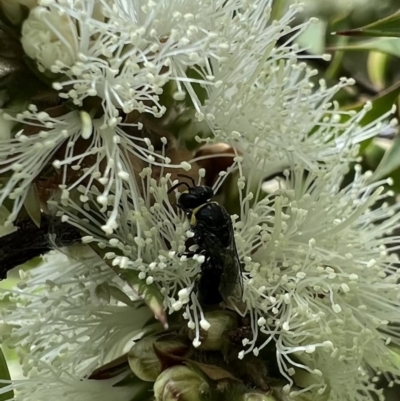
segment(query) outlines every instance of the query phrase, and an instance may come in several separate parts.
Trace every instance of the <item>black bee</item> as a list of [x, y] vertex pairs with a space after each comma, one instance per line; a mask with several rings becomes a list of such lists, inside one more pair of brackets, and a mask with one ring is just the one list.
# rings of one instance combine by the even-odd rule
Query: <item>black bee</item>
[[[180, 182], [172, 187], [169, 192], [185, 184], [188, 189], [181, 194], [176, 205], [185, 212], [190, 222], [191, 229], [194, 233], [193, 241], [198, 247], [196, 253], [205, 255], [205, 260], [202, 264], [201, 271], [197, 286], [199, 301], [204, 305], [215, 305], [234, 297], [241, 300], [243, 291], [242, 274], [242, 269], [237, 252], [232, 222], [230, 216], [223, 206], [211, 200], [214, 195], [213, 188], [206, 186], [197, 186], [192, 178], [180, 175], [192, 180], [192, 186], [185, 182]], [[186, 253], [191, 256], [195, 253]]]

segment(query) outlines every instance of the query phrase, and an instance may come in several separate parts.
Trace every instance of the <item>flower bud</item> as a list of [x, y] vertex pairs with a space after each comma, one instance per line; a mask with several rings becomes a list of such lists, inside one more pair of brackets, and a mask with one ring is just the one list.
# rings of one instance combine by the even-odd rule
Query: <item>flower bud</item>
[[128, 354], [128, 362], [133, 373], [139, 378], [144, 381], [154, 382], [161, 373], [162, 371], [162, 364], [156, 353], [155, 346], [160, 352], [174, 356], [178, 355], [181, 356], [187, 353], [189, 348], [184, 341], [177, 337], [175, 338], [158, 338], [154, 336], [150, 336], [142, 339], [133, 345]]
[[37, 0], [0, 0], [0, 5], [1, 9], [5, 16], [12, 24], [16, 25], [20, 24], [27, 15], [26, 11], [31, 9], [37, 6]]
[[186, 366], [178, 365], [180, 366], [174, 366], [161, 373], [154, 385], [154, 393], [156, 401], [201, 401], [207, 398], [209, 391], [209, 386], [205, 379], [202, 376]]
[[78, 50], [76, 47], [78, 35], [75, 24], [68, 15], [59, 13], [53, 9], [49, 10], [43, 7], [36, 7], [30, 14], [23, 24], [22, 29], [21, 43], [27, 55], [38, 62], [40, 70], [44, 73], [44, 69], [50, 70], [57, 60], [65, 65], [70, 66], [76, 61]]
[[[208, 331], [202, 330], [201, 343], [199, 349], [211, 351], [221, 350], [226, 339], [224, 333], [233, 329], [237, 327], [237, 320], [236, 315], [232, 313], [227, 311], [219, 310], [205, 313], [204, 318], [209, 324]], [[193, 331], [189, 331], [189, 337], [192, 341], [195, 335]]]
[[253, 393], [246, 393], [243, 398], [243, 401], [277, 401], [277, 399], [271, 395], [269, 395], [261, 393], [255, 392], [251, 392]]

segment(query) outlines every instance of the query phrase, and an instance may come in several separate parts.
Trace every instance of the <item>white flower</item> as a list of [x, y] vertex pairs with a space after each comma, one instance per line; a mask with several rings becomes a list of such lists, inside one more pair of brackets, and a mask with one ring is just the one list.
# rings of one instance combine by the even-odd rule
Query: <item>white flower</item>
[[22, 20], [24, 16], [24, 7], [30, 10], [38, 5], [38, 0], [0, 0], [0, 7], [4, 13], [5, 16], [14, 24], [19, 24]]
[[[399, 309], [398, 258], [392, 253], [399, 245], [400, 239], [389, 235], [399, 224], [399, 206], [384, 205], [372, 210], [374, 203], [383, 202], [390, 192], [382, 193], [382, 186], [386, 181], [368, 184], [369, 174], [361, 175], [357, 167], [353, 184], [341, 189], [343, 178], [348, 171], [347, 166], [337, 163], [328, 174], [325, 170], [311, 173], [299, 165], [285, 171], [286, 180], [277, 192], [253, 204], [254, 198], [258, 199], [261, 193], [242, 195], [240, 203], [241, 219], [233, 218], [236, 230], [235, 238], [239, 255], [245, 266], [244, 280], [246, 312], [251, 316], [253, 337], [245, 339], [243, 355], [251, 351], [257, 356], [261, 348], [272, 342], [277, 348], [277, 360], [281, 373], [293, 384], [290, 372], [294, 369], [307, 371], [315, 376], [315, 380], [308, 388], [318, 387], [322, 392], [326, 387], [326, 375], [321, 382], [320, 360], [332, 358], [332, 362], [340, 364], [355, 359], [366, 366], [387, 371], [400, 378], [399, 366], [385, 362], [390, 351], [387, 345], [389, 337], [396, 344], [400, 343], [400, 335], [387, 324], [399, 322]], [[196, 280], [201, 270], [202, 258], [180, 256], [186, 249], [185, 244], [189, 228], [187, 218], [176, 213], [168, 201], [167, 192], [170, 183], [168, 175], [158, 183], [151, 178], [151, 169], [145, 169], [141, 174], [145, 197], [140, 200], [141, 209], [134, 209], [126, 192], [118, 214], [117, 228], [112, 235], [106, 236], [92, 229], [101, 225], [102, 218], [86, 215], [80, 206], [70, 202], [65, 211], [70, 222], [88, 233], [84, 241], [112, 251], [105, 254], [114, 266], [134, 271], [144, 283], [156, 285], [164, 298], [164, 305], [168, 314], [182, 309], [190, 327], [195, 330], [194, 344], [198, 344], [203, 312], [196, 296]], [[245, 176], [241, 175], [238, 182], [239, 188], [244, 189]], [[265, 337], [264, 343], [256, 347], [256, 340], [261, 336]], [[353, 335], [356, 331], [359, 339], [354, 348]], [[88, 205], [97, 195], [95, 191], [89, 196]], [[253, 188], [255, 183], [249, 182], [247, 188]], [[101, 212], [107, 216], [107, 207]], [[358, 364], [353, 373], [357, 375]]]
[[[56, 364], [60, 363], [58, 355], [62, 355], [62, 364], [66, 363], [76, 372], [87, 374], [106, 361], [118, 356], [131, 339], [139, 334], [138, 330], [151, 315], [147, 308], [141, 309], [134, 305], [124, 305], [104, 302], [98, 295], [112, 293], [106, 284], [114, 275], [113, 270], [92, 253], [84, 259], [80, 256], [75, 263], [61, 254], [45, 257], [45, 263], [30, 271], [15, 293], [15, 301], [25, 306], [4, 314], [3, 321], [13, 327], [6, 344], [19, 348], [24, 370], [27, 374], [43, 360]], [[151, 168], [146, 168], [139, 176], [145, 197], [137, 199], [139, 207], [132, 203], [132, 195], [129, 190], [123, 190], [114, 210], [115, 197], [112, 191], [107, 199], [108, 203], [100, 205], [97, 200], [101, 194], [93, 184], [89, 190], [81, 185], [77, 190], [82, 193], [79, 202], [75, 203], [73, 197], [66, 198], [63, 206], [51, 201], [50, 206], [64, 210], [61, 219], [75, 225], [85, 234], [82, 240], [101, 252], [106, 247], [105, 259], [110, 260], [109, 264], [123, 272], [125, 269], [135, 273], [143, 285], [156, 286], [164, 298], [164, 309], [170, 314], [182, 309], [189, 325], [195, 326], [195, 342], [199, 342], [200, 328], [204, 326], [204, 316], [194, 290], [204, 257], [190, 258], [181, 255], [186, 251], [185, 242], [190, 234], [188, 220], [169, 203], [167, 192], [171, 182], [169, 173], [157, 183], [151, 176]], [[115, 229], [110, 232], [102, 228], [109, 215], [115, 212]], [[129, 287], [122, 288], [119, 283], [114, 283], [120, 289], [125, 292]], [[35, 343], [34, 349], [27, 347]], [[200, 171], [200, 176], [204, 175], [204, 171]]]
[[[362, 360], [362, 354], [357, 357], [354, 354], [345, 360], [341, 360], [337, 358], [333, 358], [329, 353], [318, 353], [317, 357], [313, 355], [309, 359], [311, 366], [315, 366], [321, 376], [323, 381], [325, 379], [328, 385], [325, 391], [329, 393], [328, 401], [341, 401], [345, 400], [360, 401], [371, 401], [375, 400], [384, 401], [383, 389], [376, 386], [376, 378], [370, 368], [365, 366]], [[352, 343], [358, 345], [356, 334], [350, 338], [347, 338], [349, 345]], [[321, 379], [314, 375], [317, 381]], [[324, 387], [321, 387], [320, 390], [321, 392]]]
[[[139, 208], [133, 205], [129, 191], [124, 191], [117, 213], [116, 228], [111, 234], [99, 229], [113, 208], [113, 196], [109, 196], [109, 203], [101, 208], [96, 204], [95, 200], [98, 196], [98, 192], [94, 186], [88, 195], [87, 200], [83, 206], [76, 203], [70, 198], [63, 209], [64, 214], [62, 218], [77, 227], [87, 235], [83, 237], [83, 241], [101, 249], [108, 249], [105, 258], [109, 260], [112, 265], [124, 271], [134, 272], [136, 276], [144, 285], [155, 286], [163, 297], [164, 308], [169, 315], [182, 309], [189, 325], [195, 326], [196, 335], [195, 342], [199, 340], [200, 330], [200, 324], [204, 316], [202, 309], [198, 302], [195, 290], [198, 276], [201, 270], [201, 265], [204, 261], [204, 256], [198, 255], [191, 257], [185, 256], [187, 239], [193, 236], [187, 218], [170, 203], [167, 193], [172, 183], [168, 174], [158, 182], [151, 177], [151, 168], [146, 168], [140, 174], [142, 191], [144, 195], [138, 200]], [[204, 171], [200, 171], [200, 176], [204, 175]]]
[[145, 385], [135, 387], [117, 385], [124, 378], [120, 376], [106, 380], [92, 380], [84, 379], [75, 373], [69, 374], [61, 370], [58, 370], [48, 365], [46, 374], [43, 373], [33, 378], [28, 379], [16, 380], [0, 389], [0, 394], [4, 394], [13, 389], [15, 394], [11, 400], [18, 401], [47, 400], [54, 398], [56, 396], [58, 401], [69, 401], [73, 399], [81, 401], [109, 401], [111, 398], [119, 401], [129, 401], [147, 389]]
[[253, 83], [249, 83], [247, 89], [243, 90], [243, 84], [237, 85], [241, 90], [220, 88], [210, 100], [210, 105], [206, 106], [208, 118], [216, 140], [225, 142], [236, 148], [244, 157], [244, 169], [254, 169], [254, 163], [259, 163], [259, 168], [264, 178], [281, 171], [289, 165], [289, 154], [295, 161], [305, 164], [311, 171], [328, 165], [340, 155], [343, 162], [356, 160], [357, 150], [354, 145], [377, 135], [390, 125], [387, 121], [395, 110], [392, 110], [366, 126], [360, 126], [360, 122], [371, 108], [369, 103], [358, 113], [341, 111], [338, 104], [331, 99], [344, 87], [354, 82], [344, 79], [338, 84], [328, 89], [322, 81], [320, 89], [314, 90], [310, 78], [316, 72], [311, 70], [304, 64], [298, 64], [291, 61], [276, 61], [272, 60], [264, 66], [263, 74]]
[[[228, 305], [250, 320], [252, 336], [243, 340], [239, 359], [252, 352], [256, 357], [265, 346], [273, 345], [279, 370], [287, 382], [286, 391], [328, 393], [333, 401], [371, 401], [375, 392], [373, 371], [382, 372], [395, 381], [400, 379], [400, 367], [395, 363], [389, 343], [400, 346], [400, 265], [395, 252], [400, 248], [400, 238], [392, 233], [399, 227], [400, 206], [386, 204], [388, 180], [375, 183], [356, 166], [352, 183], [343, 184], [350, 164], [358, 159], [357, 143], [371, 137], [395, 122], [387, 122], [389, 113], [364, 128], [360, 123], [371, 104], [358, 113], [341, 111], [333, 100], [338, 91], [353, 81], [344, 79], [329, 90], [322, 81], [316, 90], [310, 82], [315, 72], [297, 60], [300, 49], [291, 43], [307, 24], [289, 28], [298, 6], [291, 7], [279, 22], [270, 22], [271, 0], [159, 0], [42, 0], [23, 25], [23, 45], [42, 72], [58, 74], [53, 86], [62, 98], [72, 100], [44, 112], [34, 105], [14, 117], [3, 114], [4, 119], [24, 125], [15, 137], [0, 139], [0, 173], [8, 178], [0, 189], [0, 205], [7, 199], [15, 200], [7, 224], [15, 220], [33, 182], [51, 188], [49, 177], [56, 179], [55, 190], [46, 198], [48, 209], [83, 232], [83, 254], [54, 252], [39, 266], [23, 274], [19, 288], [4, 292], [19, 307], [6, 309], [1, 316], [10, 331], [6, 343], [17, 348], [25, 372], [32, 380], [14, 383], [16, 400], [81, 397], [82, 401], [133, 398], [124, 387], [113, 387], [114, 382], [77, 381], [75, 376], [84, 377], [101, 365], [121, 355], [142, 332], [154, 313], [134, 298], [140, 286], [152, 291], [167, 315], [182, 314], [193, 334], [193, 346], [200, 346], [202, 332], [211, 329], [196, 293], [205, 255], [186, 256], [185, 252], [198, 250], [187, 241], [193, 236], [187, 216], [176, 207], [169, 190], [174, 183], [168, 168], [191, 169], [190, 160], [174, 165], [166, 155], [169, 138], [161, 138], [157, 149], [143, 123], [148, 114], [159, 119], [167, 110], [163, 94], [170, 95], [169, 104], [172, 117], [191, 118], [208, 124], [211, 138], [196, 138], [201, 142], [223, 141], [235, 149], [234, 163], [213, 185], [215, 191], [232, 171], [231, 181], [237, 177], [238, 215], [231, 216], [242, 272], [244, 295], [240, 303]], [[262, 190], [264, 177], [283, 171], [283, 179], [276, 179], [277, 190], [267, 195]], [[301, 373], [308, 375], [302, 386], [298, 382]], [[49, 364], [61, 369], [62, 375], [50, 370]], [[207, 172], [200, 169], [197, 184]], [[340, 386], [345, 376], [350, 376], [346, 385]], [[119, 276], [133, 278], [124, 283]], [[44, 377], [36, 381], [36, 371]]]
[[[308, 23], [291, 27], [292, 20], [301, 8], [297, 5], [292, 5], [279, 21], [271, 21], [271, 1], [257, 1], [252, 3], [242, 2], [241, 6], [229, 22], [219, 25], [219, 35], [227, 38], [226, 46], [221, 46], [218, 53], [218, 58], [211, 60], [214, 81], [218, 82], [218, 85], [204, 87], [206, 94], [205, 101], [195, 94], [192, 99], [200, 120], [206, 118], [212, 122], [217, 116], [214, 112], [222, 112], [224, 119], [228, 118], [229, 112], [234, 110], [238, 105], [246, 102], [247, 98], [246, 94], [268, 69], [275, 70], [278, 66], [278, 62], [283, 63], [283, 60], [296, 58], [299, 49], [291, 44], [294, 38], [307, 27]], [[276, 42], [289, 34], [295, 35], [289, 40], [285, 40], [283, 45]], [[228, 103], [233, 109], [228, 109]], [[217, 98], [222, 95], [222, 99]]]
[[[205, 100], [194, 97], [193, 102], [197, 112], [197, 119], [207, 121], [214, 138], [197, 138], [199, 142], [207, 142], [218, 141], [228, 143], [244, 156], [244, 169], [254, 171], [254, 164], [258, 163], [262, 179], [281, 171], [289, 165], [289, 154], [297, 162], [305, 164], [311, 170], [329, 165], [332, 157], [336, 163], [338, 154], [345, 163], [356, 159], [357, 151], [354, 145], [379, 134], [389, 125], [387, 121], [394, 112], [393, 110], [366, 126], [361, 126], [360, 123], [372, 106], [368, 102], [360, 112], [340, 110], [339, 105], [334, 99], [340, 90], [355, 83], [353, 79], [342, 78], [338, 84], [328, 88], [322, 79], [316, 87], [312, 79], [317, 74], [317, 70], [309, 68], [306, 63], [299, 63], [299, 47], [292, 42], [309, 24], [305, 24], [289, 28], [289, 24], [299, 9], [293, 5], [279, 22], [269, 23], [269, 10], [258, 3], [235, 16], [234, 23], [224, 25], [224, 35], [231, 39], [229, 46], [218, 61], [212, 62], [214, 80], [220, 85], [204, 86]], [[289, 34], [292, 38], [283, 40], [284, 36]]]
[[29, 111], [18, 114], [15, 118], [5, 114], [5, 118], [25, 124], [25, 129], [17, 133], [15, 137], [8, 140], [0, 140], [0, 160], [1, 172], [12, 172], [7, 182], [0, 190], [0, 205], [8, 198], [15, 199], [8, 221], [13, 222], [22, 206], [31, 184], [41, 173], [50, 172], [57, 178], [51, 185], [56, 193], [60, 189], [62, 201], [69, 197], [77, 186], [84, 185], [87, 190], [81, 195], [85, 197], [93, 184], [97, 183], [104, 188], [97, 199], [100, 204], [108, 203], [108, 194], [113, 190], [115, 210], [104, 224], [104, 229], [108, 231], [113, 230], [121, 194], [125, 188], [130, 191], [134, 204], [139, 196], [139, 191], [135, 179], [136, 171], [140, 171], [142, 162], [158, 166], [181, 167], [170, 163], [170, 159], [164, 156], [167, 139], [161, 137], [162, 147], [161, 152], [156, 152], [149, 139], [144, 137], [136, 124], [120, 124], [113, 128], [103, 126], [102, 120], [92, 118], [88, 113], [75, 111], [67, 112], [59, 117], [51, 117], [47, 112], [39, 112], [36, 106], [30, 104]]
[[11, 328], [4, 343], [17, 348], [24, 373], [31, 376], [34, 371], [41, 370], [44, 362], [60, 367], [65, 366], [64, 371], [84, 376], [103, 364], [122, 355], [129, 343], [143, 331], [143, 324], [151, 318], [151, 312], [130, 299], [134, 294], [129, 289], [101, 259], [92, 252], [83, 252], [79, 249], [72, 256], [79, 260], [74, 260], [59, 252], [48, 254], [39, 266], [24, 273], [17, 289], [6, 291], [20, 307], [3, 311], [2, 321]]
[[[394, 363], [389, 343], [400, 344], [400, 335], [393, 324], [399, 323], [399, 261], [392, 252], [399, 248], [400, 238], [390, 234], [399, 224], [399, 206], [382, 205], [372, 209], [375, 202], [381, 204], [390, 193], [381, 191], [386, 181], [369, 184], [370, 174], [362, 175], [357, 166], [353, 183], [341, 189], [344, 175], [349, 172], [347, 166], [337, 163], [330, 171], [310, 172], [300, 165], [291, 165], [277, 192], [259, 200], [261, 193], [250, 194], [249, 189], [240, 197], [241, 218], [233, 217], [236, 232], [235, 239], [240, 258], [245, 266], [244, 281], [246, 312], [250, 315], [253, 338], [244, 339], [242, 356], [251, 351], [256, 355], [269, 343], [276, 345], [279, 370], [292, 385], [292, 376], [304, 371], [313, 377], [301, 392], [312, 390], [321, 392], [330, 391], [334, 400], [372, 400], [371, 395], [375, 390], [368, 372], [372, 369], [387, 372], [396, 380], [400, 377], [400, 367]], [[167, 192], [171, 182], [168, 174], [157, 183], [151, 176], [151, 168], [146, 168], [140, 175], [143, 197], [139, 198], [139, 208], [133, 206], [129, 191], [123, 190], [117, 211], [116, 230], [108, 234], [99, 228], [114, 207], [112, 194], [101, 208], [96, 201], [100, 193], [93, 185], [88, 193], [85, 188], [78, 188], [87, 194], [83, 205], [68, 198], [63, 209], [63, 218], [87, 233], [83, 241], [106, 251], [105, 256], [115, 268], [133, 271], [145, 285], [155, 286], [163, 297], [165, 310], [170, 314], [182, 310], [190, 328], [195, 331], [194, 345], [199, 344], [200, 329], [204, 324], [204, 314], [196, 296], [196, 280], [201, 270], [202, 258], [181, 256], [186, 249], [186, 240], [190, 234], [188, 221], [182, 214], [178, 214], [168, 200]], [[50, 274], [47, 266], [32, 272], [39, 280], [29, 279], [33, 291], [18, 295], [22, 301], [27, 300], [27, 306], [13, 312], [7, 322], [21, 325], [12, 332], [16, 345], [32, 344], [34, 337], [39, 344], [56, 343], [55, 347], [32, 349], [34, 363], [25, 365], [31, 370], [41, 359], [52, 360], [50, 351], [62, 349], [73, 367], [81, 372], [89, 372], [107, 358], [96, 355], [99, 345], [89, 350], [83, 348], [85, 334], [100, 340], [102, 350], [123, 349], [128, 338], [139, 333], [136, 320], [133, 326], [119, 327], [134, 311], [128, 308], [126, 316], [119, 305], [113, 308], [114, 317], [107, 322], [107, 314], [90, 329], [87, 319], [83, 322], [79, 316], [86, 316], [83, 311], [92, 310], [88, 301], [95, 302], [97, 316], [103, 314], [94, 291], [84, 291], [70, 280], [70, 274], [66, 272], [67, 281], [76, 291], [57, 290], [36, 299], [31, 296], [45, 290], [43, 274]], [[62, 319], [61, 327], [74, 334], [71, 350], [64, 351], [65, 337], [54, 340], [60, 324], [54, 309], [68, 314]], [[24, 340], [27, 327], [37, 327], [30, 320], [33, 309], [38, 316], [44, 316], [50, 331], [28, 330], [31, 335]], [[100, 278], [87, 277], [88, 288], [97, 289], [107, 270], [102, 271]], [[75, 313], [71, 322], [68, 309], [64, 309], [62, 293], [66, 293]], [[338, 386], [343, 377], [342, 372], [351, 377], [345, 387]], [[117, 326], [117, 336], [108, 338], [106, 332]], [[71, 331], [77, 321], [81, 323], [82, 332]], [[240, 174], [238, 185], [243, 190], [246, 178]], [[264, 343], [256, 346], [257, 337], [264, 337]], [[60, 264], [56, 277], [66, 268]], [[71, 266], [71, 272], [76, 272], [77, 266]], [[253, 183], [248, 182], [247, 188], [253, 188]], [[249, 175], [250, 182], [257, 175]]]
[[[174, 99], [183, 100], [187, 91], [190, 96], [195, 96], [192, 84], [215, 85], [209, 60], [219, 58], [218, 50], [227, 46], [227, 38], [220, 35], [217, 29], [221, 24], [231, 23], [231, 16], [242, 6], [242, 2], [237, 0], [228, 2], [211, 0], [193, 1], [130, 1], [120, 0], [111, 2], [107, 0], [53, 1], [46, 0], [41, 3], [47, 8], [40, 8], [32, 18], [36, 23], [25, 22], [24, 38], [28, 42], [31, 35], [34, 40], [29, 52], [40, 64], [55, 73], [61, 73], [66, 78], [52, 84], [56, 90], [63, 90], [62, 97], [71, 98], [76, 105], [82, 105], [85, 98], [97, 96], [101, 99], [105, 124], [114, 125], [121, 109], [125, 114], [135, 110], [159, 117], [167, 110], [159, 101], [164, 85], [169, 81], [175, 81]], [[260, 7], [269, 5], [269, 0], [259, 1]], [[57, 27], [49, 16], [61, 23]], [[62, 57], [58, 57], [58, 50], [63, 51]], [[53, 50], [53, 57], [46, 57]], [[195, 71], [201, 72], [199, 78]], [[39, 18], [40, 27], [36, 22]]]
[[[245, 297], [252, 320], [253, 337], [245, 341], [246, 353], [252, 351], [257, 355], [260, 349], [272, 341], [277, 346], [277, 360], [282, 374], [291, 382], [290, 373], [292, 368], [309, 371], [318, 379], [324, 366], [323, 358], [329, 368], [329, 355], [333, 363], [343, 363], [349, 368], [348, 361], [359, 360], [359, 364], [351, 365], [355, 376], [359, 366], [363, 364], [377, 370], [387, 372], [400, 379], [400, 367], [388, 362], [390, 353], [389, 342], [400, 343], [400, 334], [394, 325], [400, 323], [399, 274], [399, 261], [395, 252], [400, 245], [400, 238], [391, 233], [400, 225], [400, 205], [388, 205], [384, 201], [391, 193], [382, 191], [386, 181], [369, 184], [370, 174], [361, 175], [359, 167], [355, 171], [354, 181], [341, 189], [347, 167], [339, 164], [330, 170], [311, 173], [298, 164], [285, 172], [286, 179], [277, 192], [250, 206], [252, 196], [249, 192], [241, 202], [241, 220], [236, 222], [236, 244], [246, 266]], [[255, 346], [255, 340], [260, 333], [266, 338], [262, 345]], [[354, 392], [341, 399], [356, 400]], [[325, 379], [330, 382], [330, 373]]]

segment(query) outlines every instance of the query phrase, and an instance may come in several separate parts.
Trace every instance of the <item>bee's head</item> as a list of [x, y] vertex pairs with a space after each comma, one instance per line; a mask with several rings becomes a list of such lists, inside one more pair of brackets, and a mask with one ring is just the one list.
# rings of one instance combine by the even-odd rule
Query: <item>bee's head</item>
[[193, 187], [188, 187], [188, 190], [182, 193], [178, 200], [178, 204], [183, 210], [187, 211], [192, 210], [208, 202], [214, 195], [212, 188], [207, 186], [195, 186]]
[[169, 193], [175, 189], [181, 186], [186, 186], [187, 190], [182, 193], [179, 198], [177, 204], [181, 209], [190, 214], [193, 210], [202, 205], [210, 201], [210, 199], [214, 196], [214, 192], [212, 188], [208, 186], [202, 185], [196, 185], [196, 184], [193, 178], [182, 174], [178, 174], [178, 176], [183, 177], [191, 181], [192, 185], [191, 187], [186, 181], [179, 182], [171, 187], [168, 192]]

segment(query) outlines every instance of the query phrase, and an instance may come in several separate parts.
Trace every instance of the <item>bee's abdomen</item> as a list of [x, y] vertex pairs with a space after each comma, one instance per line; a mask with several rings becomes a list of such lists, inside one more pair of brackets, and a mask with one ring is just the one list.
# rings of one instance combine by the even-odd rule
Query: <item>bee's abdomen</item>
[[213, 266], [206, 266], [204, 267], [198, 283], [198, 292], [199, 300], [201, 304], [208, 305], [215, 305], [220, 303], [223, 299], [219, 290], [221, 280], [222, 270]]

